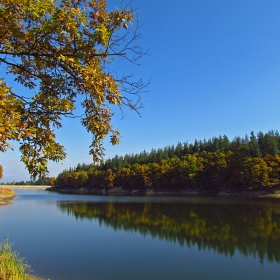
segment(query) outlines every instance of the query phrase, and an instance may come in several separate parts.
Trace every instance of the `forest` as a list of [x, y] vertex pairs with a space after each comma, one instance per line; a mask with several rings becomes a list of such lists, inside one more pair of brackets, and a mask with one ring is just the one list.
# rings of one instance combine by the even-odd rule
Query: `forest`
[[129, 190], [150, 190], [157, 189], [176, 190], [185, 189], [218, 192], [224, 190], [230, 191], [272, 189], [278, 186], [278, 181], [280, 169], [280, 136], [278, 131], [272, 130], [266, 133], [260, 132], [256, 135], [252, 132], [244, 137], [235, 137], [231, 142], [226, 135], [206, 140], [196, 140], [192, 143], [184, 142], [158, 149], [153, 149], [149, 152], [145, 151], [138, 154], [128, 154], [108, 159], [100, 164], [79, 164], [75, 167], [60, 173], [56, 179], [55, 184], [57, 188], [77, 189], [81, 188], [94, 189], [118, 187]]

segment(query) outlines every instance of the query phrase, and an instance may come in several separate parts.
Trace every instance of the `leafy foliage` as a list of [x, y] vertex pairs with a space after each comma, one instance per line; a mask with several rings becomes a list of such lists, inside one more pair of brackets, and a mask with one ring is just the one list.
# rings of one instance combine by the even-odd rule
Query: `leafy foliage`
[[[21, 159], [25, 164], [32, 177], [47, 175], [47, 160], [60, 161], [66, 156], [64, 149], [56, 140], [54, 128], [62, 128], [61, 117], [77, 117], [74, 113], [78, 100], [85, 111], [81, 117], [81, 123], [93, 136], [90, 153], [95, 161], [99, 161], [105, 152], [101, 144], [108, 133], [112, 144], [119, 144], [119, 132], [112, 127], [111, 120], [113, 115], [112, 104], [119, 107], [126, 106], [136, 111], [142, 106], [138, 95], [145, 86], [142, 81], [133, 81], [130, 76], [118, 76], [108, 70], [108, 65], [115, 57], [120, 57], [134, 63], [144, 54], [140, 47], [133, 44], [139, 37], [137, 20], [133, 27], [134, 14], [132, 10], [126, 7], [111, 12], [107, 11], [106, 0], [65, 0], [61, 1], [51, 0], [5, 0], [0, 2], [0, 62], [6, 69], [7, 76], [0, 78], [0, 152], [11, 148], [10, 140], [15, 140], [20, 142]], [[26, 90], [19, 92], [9, 86], [6, 78], [11, 74], [17, 82], [30, 91], [25, 95]]]

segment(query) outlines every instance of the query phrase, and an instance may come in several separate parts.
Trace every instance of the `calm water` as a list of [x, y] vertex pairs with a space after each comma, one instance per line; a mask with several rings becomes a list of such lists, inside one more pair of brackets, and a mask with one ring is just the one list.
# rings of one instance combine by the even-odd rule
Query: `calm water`
[[0, 242], [9, 236], [9, 240], [14, 243], [14, 249], [20, 253], [32, 267], [34, 275], [53, 280], [90, 279], [196, 279], [227, 279], [278, 280], [280, 276], [280, 200], [272, 199], [199, 198], [153, 197], [121, 197], [99, 196], [65, 195], [43, 191], [25, 190], [16, 190], [17, 196], [12, 205], [0, 207]]

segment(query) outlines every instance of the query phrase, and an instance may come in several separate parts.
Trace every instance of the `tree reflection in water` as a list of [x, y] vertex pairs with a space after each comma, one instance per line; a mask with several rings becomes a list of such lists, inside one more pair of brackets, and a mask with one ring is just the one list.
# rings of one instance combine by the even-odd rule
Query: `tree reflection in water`
[[126, 231], [135, 231], [140, 232], [143, 236], [149, 234], [153, 237], [179, 243], [182, 246], [190, 246], [197, 245], [200, 250], [207, 250], [211, 249], [219, 254], [234, 255], [236, 250], [246, 256], [251, 255], [258, 256], [261, 263], [266, 259], [271, 262], [280, 262], [280, 208], [274, 203], [237, 203], [233, 204], [193, 203], [122, 203], [110, 202], [106, 203], [80, 202], [60, 202], [58, 205], [62, 212], [75, 216], [76, 219], [93, 219], [98, 220], [100, 224], [104, 224], [114, 228], [115, 230], [122, 229]]

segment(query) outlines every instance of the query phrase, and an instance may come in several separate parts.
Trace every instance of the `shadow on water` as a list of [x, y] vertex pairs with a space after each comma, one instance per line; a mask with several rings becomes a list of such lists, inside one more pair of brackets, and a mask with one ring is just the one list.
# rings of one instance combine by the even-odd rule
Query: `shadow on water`
[[204, 201], [203, 203], [181, 203], [177, 202], [165, 203], [144, 202], [142, 203], [128, 202], [124, 203], [112, 202], [79, 202], [59, 202], [58, 206], [61, 211], [78, 219], [93, 219], [116, 230], [135, 231], [145, 235], [150, 235], [155, 238], [163, 239], [172, 242], [176, 242], [183, 246], [190, 246], [197, 245], [200, 250], [207, 250], [212, 249], [217, 253], [231, 256], [235, 254], [236, 250], [247, 257], [249, 255], [258, 256], [261, 263], [265, 260], [280, 263], [280, 207], [274, 203], [264, 203], [256, 201], [247, 203], [208, 203]]

